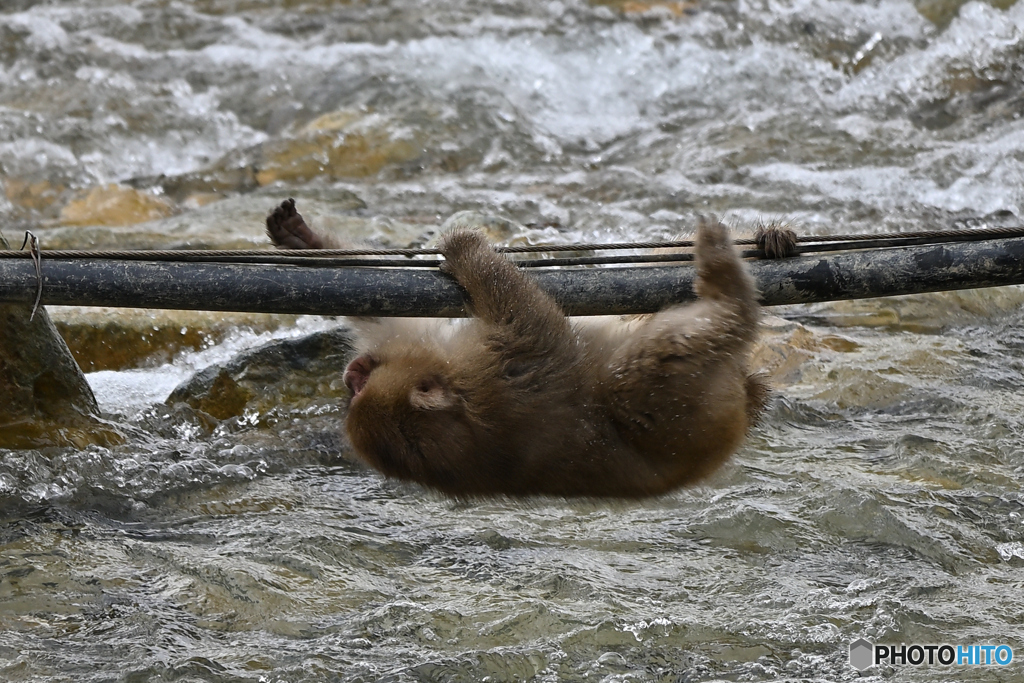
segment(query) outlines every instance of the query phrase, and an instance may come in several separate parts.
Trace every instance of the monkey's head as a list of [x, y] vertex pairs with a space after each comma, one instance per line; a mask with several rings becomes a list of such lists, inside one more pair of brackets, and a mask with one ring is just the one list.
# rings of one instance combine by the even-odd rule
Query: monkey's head
[[443, 488], [444, 481], [450, 479], [461, 460], [459, 456], [469, 447], [472, 432], [465, 399], [451, 376], [449, 364], [441, 354], [428, 348], [401, 345], [374, 349], [357, 357], [345, 368], [344, 381], [352, 393], [346, 424], [349, 437], [358, 455], [373, 467], [390, 476], [427, 482]]

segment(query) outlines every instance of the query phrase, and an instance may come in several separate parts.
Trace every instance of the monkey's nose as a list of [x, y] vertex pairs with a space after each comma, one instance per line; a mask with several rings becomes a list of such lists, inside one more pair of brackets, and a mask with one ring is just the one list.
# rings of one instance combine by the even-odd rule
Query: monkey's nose
[[352, 361], [347, 367], [343, 377], [343, 380], [351, 392], [353, 397], [357, 396], [364, 388], [375, 365], [373, 361], [365, 356], [360, 356]]

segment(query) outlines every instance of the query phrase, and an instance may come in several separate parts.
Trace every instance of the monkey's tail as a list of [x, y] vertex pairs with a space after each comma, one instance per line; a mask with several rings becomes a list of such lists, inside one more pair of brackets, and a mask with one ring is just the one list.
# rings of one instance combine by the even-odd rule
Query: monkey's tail
[[748, 419], [748, 428], [753, 428], [759, 424], [770, 399], [772, 392], [771, 386], [765, 373], [757, 372], [747, 376], [746, 381], [746, 412]]

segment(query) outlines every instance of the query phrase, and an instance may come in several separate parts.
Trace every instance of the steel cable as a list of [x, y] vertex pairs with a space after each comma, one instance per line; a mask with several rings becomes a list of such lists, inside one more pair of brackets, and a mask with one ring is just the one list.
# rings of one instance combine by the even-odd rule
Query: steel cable
[[[74, 259], [224, 263], [285, 265], [402, 267], [425, 268], [436, 267], [441, 261], [437, 259], [416, 259], [421, 256], [438, 256], [441, 252], [436, 248], [396, 248], [380, 249], [354, 248], [350, 249], [287, 250], [260, 249], [238, 250], [43, 250], [27, 251], [0, 250], [0, 258], [30, 258], [55, 259]], [[1013, 227], [895, 233], [816, 236], [797, 236], [796, 254], [834, 251], [1024, 237], [1024, 227]], [[497, 247], [498, 251], [507, 254], [519, 254], [672, 249], [692, 248], [695, 242], [687, 240], [586, 244], [522, 245]], [[630, 254], [603, 256], [582, 255], [558, 258], [520, 259], [517, 264], [524, 267], [539, 267], [657, 263], [691, 261], [692, 253], [680, 253]], [[750, 237], [733, 240], [737, 246], [757, 246], [756, 240]], [[742, 255], [751, 258], [765, 258], [761, 249], [745, 250]], [[404, 257], [386, 259], [380, 257]]]

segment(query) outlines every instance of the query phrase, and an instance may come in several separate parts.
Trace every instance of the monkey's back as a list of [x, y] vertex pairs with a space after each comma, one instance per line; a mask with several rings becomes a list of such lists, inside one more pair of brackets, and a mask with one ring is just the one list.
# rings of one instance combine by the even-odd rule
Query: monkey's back
[[[659, 361], [632, 377], [616, 376], [614, 361], [622, 337], [616, 329], [603, 331], [592, 328], [582, 334], [575, 355], [540, 364], [530, 375], [477, 377], [480, 388], [487, 387], [486, 410], [478, 411], [479, 435], [461, 456], [481, 475], [475, 494], [539, 495], [636, 498], [660, 494], [699, 480], [714, 471], [739, 447], [750, 425], [748, 387], [745, 364], [726, 357], [703, 361], [697, 366], [687, 361]], [[493, 359], [484, 356], [464, 366], [494, 367]]]

